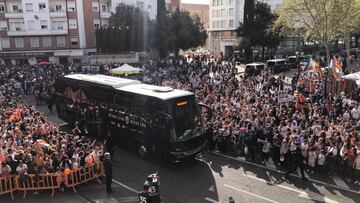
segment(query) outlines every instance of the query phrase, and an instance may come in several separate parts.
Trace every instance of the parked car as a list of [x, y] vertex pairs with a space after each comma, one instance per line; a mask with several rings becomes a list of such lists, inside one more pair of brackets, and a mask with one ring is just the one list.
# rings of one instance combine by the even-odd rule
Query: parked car
[[289, 56], [287, 60], [287, 61], [289, 68], [294, 68], [292, 69], [298, 68], [298, 66], [301, 62], [305, 60], [303, 56]]
[[267, 68], [271, 70], [272, 72], [277, 73], [285, 71], [288, 71], [289, 69], [289, 65], [287, 63], [286, 59], [272, 59], [267, 61]]
[[261, 71], [265, 69], [266, 64], [262, 63], [258, 63], [254, 62], [255, 63], [246, 64], [245, 69], [245, 77], [248, 77], [255, 76], [261, 73]]

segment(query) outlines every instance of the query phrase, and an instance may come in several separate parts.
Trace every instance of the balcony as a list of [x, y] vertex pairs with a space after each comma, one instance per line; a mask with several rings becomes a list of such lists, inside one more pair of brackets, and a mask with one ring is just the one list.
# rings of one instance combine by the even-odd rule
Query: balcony
[[5, 18], [23, 18], [23, 14], [22, 10], [18, 9], [20, 10], [16, 12], [17, 11], [13, 12], [9, 12], [5, 13]]
[[55, 18], [66, 17], [66, 12], [64, 11], [50, 11], [49, 13], [51, 14], [49, 14], [51, 18]]
[[106, 18], [106, 19], [110, 18], [111, 14], [110, 12], [101, 12], [100, 14], [100, 18]]
[[7, 32], [7, 35], [10, 36], [28, 36], [45, 35], [63, 35], [68, 34], [68, 30], [66, 29], [62, 30], [23, 30], [17, 31], [11, 30]]

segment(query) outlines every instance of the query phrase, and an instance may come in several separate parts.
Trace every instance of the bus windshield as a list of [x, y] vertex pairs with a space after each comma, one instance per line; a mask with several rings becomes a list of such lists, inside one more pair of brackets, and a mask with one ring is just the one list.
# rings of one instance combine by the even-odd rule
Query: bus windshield
[[169, 101], [168, 106], [170, 115], [173, 117], [174, 121], [176, 136], [177, 140], [184, 140], [201, 135], [203, 131], [203, 126], [200, 109], [198, 105], [195, 100], [194, 96], [189, 96], [187, 97], [177, 98]]

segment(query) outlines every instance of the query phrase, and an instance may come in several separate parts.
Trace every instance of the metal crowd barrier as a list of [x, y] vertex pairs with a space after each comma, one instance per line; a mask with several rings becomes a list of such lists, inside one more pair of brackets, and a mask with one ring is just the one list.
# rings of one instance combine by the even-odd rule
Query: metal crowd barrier
[[28, 191], [52, 190], [51, 196], [53, 197], [56, 189], [60, 189], [62, 183], [65, 187], [72, 188], [75, 193], [77, 193], [75, 186], [83, 184], [95, 179], [101, 184], [99, 177], [104, 176], [104, 172], [102, 163], [100, 162], [77, 170], [70, 171], [66, 174], [48, 173], [50, 174], [32, 174], [25, 176], [16, 175], [12, 175], [4, 177], [0, 177], [0, 196], [11, 193], [11, 197], [14, 201], [14, 197], [13, 193], [16, 191], [23, 191], [23, 200], [26, 196], [27, 192]]

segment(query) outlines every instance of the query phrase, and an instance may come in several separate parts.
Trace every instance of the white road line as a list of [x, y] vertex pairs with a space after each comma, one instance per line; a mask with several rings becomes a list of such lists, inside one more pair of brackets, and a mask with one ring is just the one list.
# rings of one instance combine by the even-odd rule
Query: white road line
[[304, 198], [306, 199], [318, 201], [328, 203], [339, 203], [339, 202], [314, 192], [310, 191], [307, 189], [304, 191], [300, 190], [290, 187], [282, 185], [276, 184], [272, 181], [267, 181], [263, 179], [251, 175], [247, 175], [243, 174], [243, 176], [256, 180], [262, 182], [278, 187], [294, 192], [299, 193], [298, 197]]
[[226, 184], [224, 184], [224, 186], [244, 193], [258, 198], [269, 202], [276, 203], [280, 203], [276, 201], [275, 201], [259, 195], [243, 190]]
[[59, 126], [61, 127], [67, 125], [69, 123], [63, 122], [65, 123], [60, 123]]
[[[230, 156], [224, 155], [220, 153], [216, 152], [213, 152], [213, 154], [234, 160], [251, 165], [255, 166], [269, 170], [274, 171], [279, 173], [284, 174], [285, 172], [275, 169], [261, 165], [254, 163], [241, 160], [238, 159]], [[323, 185], [330, 187], [335, 188], [346, 191], [357, 194], [360, 194], [360, 191], [358, 191], [346, 188], [336, 185], [331, 184], [321, 181], [309, 178], [309, 181]], [[300, 178], [301, 176], [296, 175], [292, 174], [290, 174], [291, 176]]]
[[124, 188], [137, 194], [139, 191], [133, 188], [131, 188], [131, 187], [124, 184], [114, 179], [112, 179], [112, 183], [113, 182], [119, 185], [120, 186], [122, 186]]
[[205, 200], [212, 203], [222, 203], [220, 202], [215, 200], [209, 197], [205, 197], [204, 200]]
[[335, 184], [341, 187], [343, 187], [349, 189], [349, 187], [340, 177], [336, 176], [332, 176], [332, 180], [336, 183]]

